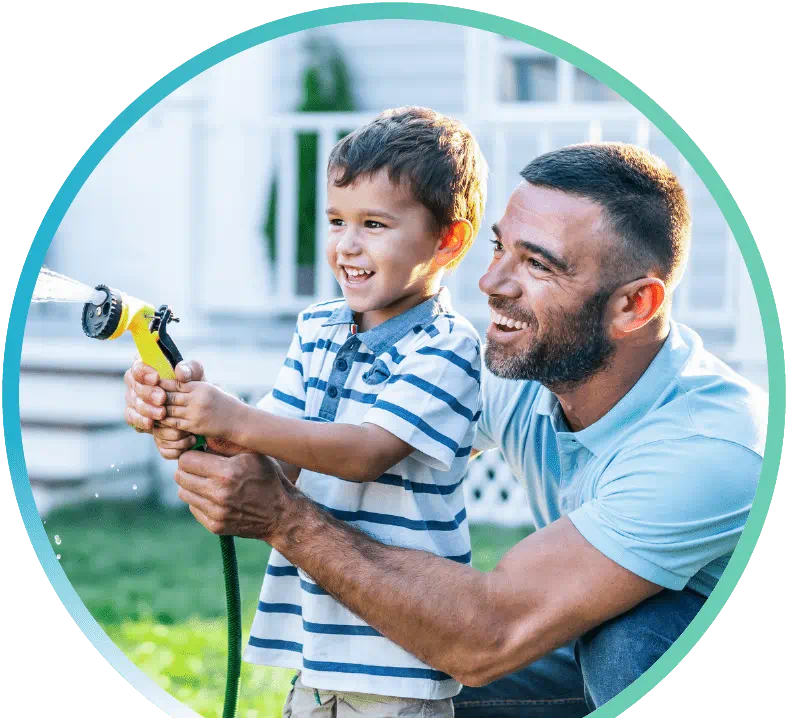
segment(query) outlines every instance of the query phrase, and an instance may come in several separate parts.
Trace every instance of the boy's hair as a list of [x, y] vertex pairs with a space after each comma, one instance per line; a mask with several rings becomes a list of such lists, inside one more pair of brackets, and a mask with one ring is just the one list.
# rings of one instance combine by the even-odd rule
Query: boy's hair
[[396, 184], [405, 182], [415, 199], [428, 209], [433, 218], [436, 233], [445, 230], [456, 220], [469, 220], [473, 230], [471, 238], [462, 251], [446, 268], [451, 269], [457, 265], [470, 247], [479, 230], [486, 200], [487, 164], [474, 137], [461, 122], [426, 108], [418, 107], [403, 107], [385, 111], [371, 122], [343, 138], [332, 150], [328, 164], [328, 176], [336, 187], [346, 187], [363, 177], [369, 177], [386, 168], [390, 181]]

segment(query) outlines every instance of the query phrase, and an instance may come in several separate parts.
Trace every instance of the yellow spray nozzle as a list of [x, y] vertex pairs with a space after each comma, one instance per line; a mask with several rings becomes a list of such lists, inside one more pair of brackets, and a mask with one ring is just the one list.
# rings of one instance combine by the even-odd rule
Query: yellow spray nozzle
[[[167, 326], [170, 321], [179, 321], [172, 313], [169, 307], [163, 304], [157, 311], [152, 305], [103, 285], [98, 285], [96, 289], [98, 302], [89, 302], [84, 305], [82, 319], [83, 330], [88, 337], [100, 339], [116, 339], [127, 331], [131, 333], [142, 361], [149, 366], [155, 369], [161, 378], [175, 379], [174, 367], [183, 359], [168, 333]], [[193, 449], [207, 450], [206, 438], [198, 435]]]
[[157, 314], [153, 306], [141, 300], [100, 284], [96, 289], [104, 292], [106, 296], [101, 304], [88, 303], [84, 305], [82, 321], [84, 331], [90, 338], [105, 339], [116, 339], [127, 331], [131, 333], [142, 361], [156, 370], [162, 378], [175, 378], [174, 367], [171, 358], [164, 353], [159, 338], [159, 327], [152, 329], [152, 323]]

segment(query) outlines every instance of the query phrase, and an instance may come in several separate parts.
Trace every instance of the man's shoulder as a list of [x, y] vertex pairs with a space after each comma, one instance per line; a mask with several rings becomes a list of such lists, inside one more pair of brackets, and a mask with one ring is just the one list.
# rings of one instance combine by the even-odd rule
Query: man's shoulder
[[674, 380], [667, 386], [656, 407], [648, 416], [649, 424], [666, 429], [668, 422], [685, 427], [687, 432], [702, 438], [737, 444], [762, 456], [764, 451], [768, 405], [768, 398], [765, 392], [742, 376], [705, 348], [695, 333], [681, 325], [677, 325], [689, 347], [687, 358], [676, 370]]

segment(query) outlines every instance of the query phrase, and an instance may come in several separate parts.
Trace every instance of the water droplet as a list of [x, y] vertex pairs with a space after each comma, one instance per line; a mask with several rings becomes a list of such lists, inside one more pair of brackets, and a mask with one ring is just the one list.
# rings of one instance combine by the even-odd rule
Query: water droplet
[[99, 493], [96, 492], [94, 495], [95, 498], [99, 498]]
[[137, 491], [138, 487], [137, 484], [133, 484], [132, 487], [133, 490], [136, 491]]
[[111, 464], [111, 467], [109, 468], [115, 468], [115, 464]]
[[61, 554], [57, 554], [56, 556], [57, 560], [61, 560]]
[[46, 521], [44, 519], [43, 524], [44, 525], [46, 525]]
[[56, 544], [59, 545], [63, 542], [59, 536], [59, 535], [55, 535], [54, 538]]

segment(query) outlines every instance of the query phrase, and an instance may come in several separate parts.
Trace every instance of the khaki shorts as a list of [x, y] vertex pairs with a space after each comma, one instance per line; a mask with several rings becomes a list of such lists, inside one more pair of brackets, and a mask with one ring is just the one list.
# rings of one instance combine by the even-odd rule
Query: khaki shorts
[[454, 714], [453, 702], [451, 698], [440, 700], [430, 700], [381, 696], [361, 693], [339, 692], [321, 689], [317, 691], [303, 685], [299, 674], [290, 691], [283, 709], [282, 718], [345, 718], [363, 716], [370, 718], [397, 718], [401, 717], [420, 718], [453, 718]]

